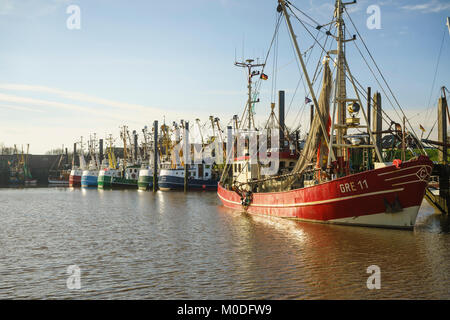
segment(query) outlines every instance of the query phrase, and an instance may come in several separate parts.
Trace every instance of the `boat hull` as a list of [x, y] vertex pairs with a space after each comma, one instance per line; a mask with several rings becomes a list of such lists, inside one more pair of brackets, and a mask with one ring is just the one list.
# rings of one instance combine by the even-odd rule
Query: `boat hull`
[[124, 188], [137, 189], [138, 187], [138, 180], [136, 179], [130, 179], [124, 178], [114, 177], [112, 178], [111, 187], [114, 188]]
[[69, 177], [69, 187], [80, 187], [81, 185], [82, 172], [81, 170], [73, 169], [70, 174]]
[[97, 182], [98, 188], [102, 189], [105, 188], [111, 188], [112, 186], [112, 177], [107, 175], [99, 175], [98, 178]]
[[149, 176], [139, 175], [138, 184], [139, 191], [140, 190], [145, 191], [151, 189], [153, 186], [153, 176]]
[[[163, 191], [176, 190], [184, 190], [184, 177], [168, 176], [160, 176], [158, 182], [158, 188]], [[188, 184], [188, 190], [217, 190], [218, 181], [214, 180], [189, 179]]]
[[52, 185], [57, 185], [66, 186], [70, 184], [69, 180], [57, 179], [58, 178], [51, 179], [53, 178], [48, 178], [48, 183]]
[[98, 185], [98, 176], [92, 175], [83, 175], [81, 178], [81, 186], [86, 188], [93, 187], [97, 187]]
[[[426, 157], [421, 156], [416, 160], [405, 162], [397, 167], [393, 165], [348, 176], [309, 187], [282, 192], [264, 193], [253, 193], [251, 203], [246, 209], [248, 213], [317, 222], [382, 227], [412, 229], [414, 225], [432, 170], [432, 162]], [[219, 184], [218, 195], [225, 207], [240, 210], [244, 210], [241, 197], [237, 192], [226, 189]]]

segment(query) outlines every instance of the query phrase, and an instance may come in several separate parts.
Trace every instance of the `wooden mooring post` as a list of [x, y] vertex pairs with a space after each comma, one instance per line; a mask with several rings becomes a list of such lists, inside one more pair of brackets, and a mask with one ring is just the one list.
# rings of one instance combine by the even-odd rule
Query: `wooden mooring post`
[[439, 177], [439, 194], [435, 196], [427, 187], [425, 199], [436, 209], [442, 213], [448, 215], [449, 209], [450, 196], [449, 187], [450, 167], [448, 163], [448, 152], [447, 129], [447, 115], [448, 109], [447, 100], [443, 89], [443, 95], [438, 102], [438, 141], [433, 143], [438, 147], [438, 159], [439, 163], [434, 165], [432, 175]]
[[158, 122], [156, 119], [154, 122], [154, 132], [153, 147], [154, 151], [153, 164], [153, 192], [156, 192], [158, 189], [158, 184], [157, 186], [158, 178], [157, 180], [158, 174], [158, 126]]
[[189, 163], [188, 165], [190, 148], [189, 141], [189, 122], [185, 122], [183, 139], [184, 141], [184, 148], [183, 152], [184, 162], [184, 192], [187, 192], [188, 186], [188, 169]]
[[373, 118], [372, 131], [374, 134], [374, 142], [379, 150], [381, 151], [382, 149], [382, 143], [381, 145], [382, 137], [382, 108], [381, 95], [378, 91], [374, 94], [373, 101], [374, 101], [373, 108]]

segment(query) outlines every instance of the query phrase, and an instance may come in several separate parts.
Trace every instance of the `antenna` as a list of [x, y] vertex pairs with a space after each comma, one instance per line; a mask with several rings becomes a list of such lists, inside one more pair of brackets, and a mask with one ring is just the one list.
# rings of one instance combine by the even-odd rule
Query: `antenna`
[[252, 111], [252, 107], [254, 103], [259, 102], [259, 98], [257, 101], [252, 101], [252, 77], [257, 76], [261, 74], [261, 77], [263, 74], [258, 70], [259, 71], [254, 70], [252, 71], [253, 68], [260, 68], [260, 67], [264, 68], [264, 66], [266, 65], [257, 63], [258, 64], [253, 64], [254, 60], [252, 59], [248, 59], [244, 61], [246, 62], [235, 62], [235, 66], [240, 67], [247, 69], [248, 75], [248, 98], [246, 108], [244, 109], [244, 115], [247, 110], [248, 120], [248, 127], [249, 131], [251, 128], [251, 124], [254, 123]]
[[450, 33], [450, 17], [447, 17], [447, 23], [446, 24], [449, 30], [449, 35]]

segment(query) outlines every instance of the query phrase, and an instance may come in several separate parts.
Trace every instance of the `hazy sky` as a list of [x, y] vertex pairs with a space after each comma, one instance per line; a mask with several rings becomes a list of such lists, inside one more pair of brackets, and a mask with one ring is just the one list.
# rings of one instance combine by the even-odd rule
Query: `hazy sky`
[[[111, 133], [118, 137], [119, 127], [124, 124], [137, 131], [156, 120], [170, 122], [183, 119], [207, 121], [209, 115], [219, 116], [224, 127], [234, 114], [241, 114], [246, 98], [246, 78], [243, 70], [233, 66], [235, 58], [264, 58], [274, 32], [277, 2], [273, 0], [176, 0], [169, 1], [143, 0], [126, 1], [122, 0], [0, 0], [0, 141], [9, 146], [30, 143], [30, 153], [42, 153], [63, 144], [71, 148], [74, 142], [95, 132], [101, 138]], [[352, 18], [416, 130], [419, 122], [429, 131], [436, 117], [435, 106], [441, 85], [449, 87], [450, 55], [450, 36], [445, 24], [446, 17], [450, 15], [450, 1], [446, 0], [362, 0], [349, 8]], [[280, 28], [276, 85], [272, 83], [274, 55], [270, 55], [265, 72], [270, 78], [263, 83], [260, 102], [256, 108], [258, 123], [263, 123], [270, 109], [271, 91], [285, 89], [288, 112], [286, 117], [288, 126], [302, 123], [300, 117], [305, 95], [302, 83], [290, 104], [300, 76], [284, 22]], [[321, 24], [330, 22], [334, 0], [290, 0]], [[373, 91], [379, 89], [351, 42], [347, 44], [348, 60], [352, 71], [364, 86], [371, 86]], [[372, 4], [381, 8], [381, 29], [368, 29], [366, 22], [370, 15], [366, 10]], [[68, 10], [70, 4], [80, 7], [80, 29], [67, 29]], [[298, 23], [294, 23], [301, 49], [306, 50], [313, 42]], [[442, 39], [444, 39], [434, 90], [431, 90]], [[314, 49], [309, 67], [313, 74], [319, 51]], [[431, 94], [432, 112], [427, 112]]]

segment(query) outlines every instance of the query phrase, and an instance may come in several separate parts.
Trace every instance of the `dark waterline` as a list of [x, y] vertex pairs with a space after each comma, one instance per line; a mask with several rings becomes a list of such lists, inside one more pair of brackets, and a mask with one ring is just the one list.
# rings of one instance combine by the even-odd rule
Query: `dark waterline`
[[[223, 208], [214, 192], [159, 192], [155, 193], [132, 190], [109, 190], [57, 188], [0, 189], [0, 299], [399, 299], [450, 299], [450, 235], [444, 231], [440, 217], [424, 202], [414, 232], [408, 231], [328, 225], [252, 216]], [[365, 284], [370, 275], [365, 271], [369, 265], [378, 265], [381, 270], [381, 290], [369, 290]], [[81, 290], [67, 289], [67, 268], [75, 264], [81, 269]]]

